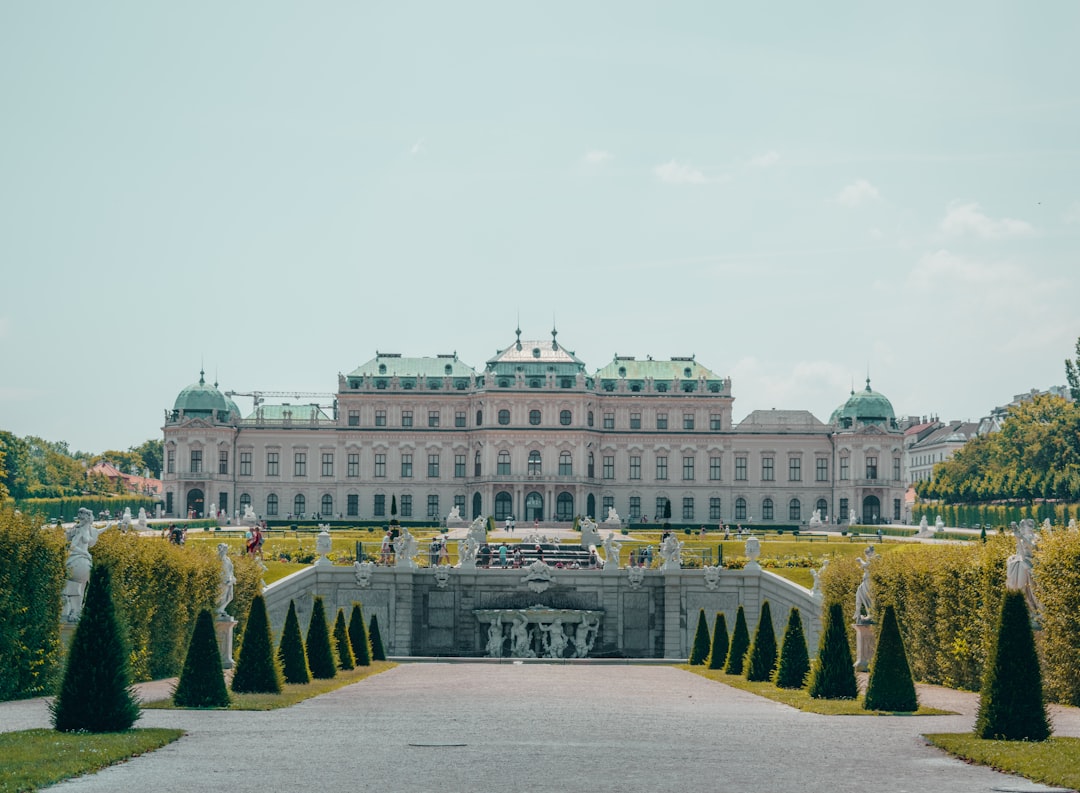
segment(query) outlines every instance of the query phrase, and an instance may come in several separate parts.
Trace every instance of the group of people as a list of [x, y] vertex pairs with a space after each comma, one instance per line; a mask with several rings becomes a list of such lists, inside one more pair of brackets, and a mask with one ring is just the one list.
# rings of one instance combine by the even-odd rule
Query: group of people
[[449, 553], [447, 548], [445, 535], [441, 535], [432, 538], [431, 544], [429, 546], [429, 563], [432, 567], [449, 564]]
[[245, 553], [252, 558], [257, 558], [261, 560], [263, 556], [262, 550], [265, 538], [264, 534], [265, 522], [261, 523], [256, 523], [245, 532]]

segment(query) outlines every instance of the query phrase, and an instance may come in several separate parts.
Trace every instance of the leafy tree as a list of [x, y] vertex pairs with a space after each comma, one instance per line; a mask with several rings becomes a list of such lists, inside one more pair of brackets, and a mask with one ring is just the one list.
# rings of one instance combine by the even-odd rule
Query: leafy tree
[[296, 612], [294, 601], [291, 600], [278, 650], [278, 657], [281, 664], [285, 682], [292, 684], [305, 684], [311, 681], [310, 670]]
[[1043, 696], [1040, 664], [1034, 641], [1027, 605], [1022, 592], [1011, 590], [1003, 598], [996, 636], [996, 641], [984, 679], [980, 697], [980, 703], [974, 731], [979, 739], [1043, 741], [1051, 735]]
[[152, 477], [156, 478], [160, 478], [163, 464], [163, 441], [160, 437], [156, 439], [150, 439], [137, 446], [130, 447], [129, 451], [138, 455], [141, 459], [143, 466], [149, 469]]
[[900, 712], [912, 712], [918, 710], [918, 702], [914, 683], [893, 605], [885, 607], [874, 657], [871, 663], [868, 684], [864, 700], [864, 709]]
[[140, 716], [139, 699], [130, 685], [127, 649], [112, 598], [111, 578], [108, 567], [99, 565], [92, 567], [83, 610], [72, 641], [60, 691], [50, 707], [53, 725], [57, 731], [117, 732], [129, 729]]
[[771, 616], [770, 601], [766, 600], [762, 603], [760, 616], [752, 645], [750, 649], [745, 672], [748, 681], [766, 681], [770, 679], [775, 669], [777, 660], [777, 650], [775, 632]]
[[727, 658], [729, 643], [729, 639], [725, 614], [721, 612], [717, 612], [715, 617], [712, 643], [710, 651], [708, 665], [708, 669], [723, 669]]
[[343, 670], [352, 670], [355, 666], [355, 658], [351, 647], [343, 609], [339, 609], [336, 618], [333, 632], [334, 642], [339, 663], [339, 667]]
[[783, 639], [776, 679], [776, 684], [778, 688], [795, 689], [802, 689], [810, 669], [808, 650], [802, 624], [801, 615], [798, 608], [791, 608], [788, 623]]
[[337, 670], [337, 664], [331, 644], [323, 600], [322, 596], [315, 596], [314, 603], [306, 640], [306, 645], [309, 667], [313, 678], [320, 679], [330, 679], [336, 676]]
[[369, 628], [369, 639], [370, 643], [372, 660], [377, 661], [383, 661], [387, 660], [385, 649], [382, 640], [376, 613], [372, 615]]
[[732, 636], [725, 669], [726, 674], [739, 675], [743, 673], [744, 661], [750, 642], [749, 634], [745, 618], [744, 608], [741, 604], [737, 610], [735, 625]]
[[371, 666], [371, 648], [367, 629], [362, 612], [362, 606], [358, 603], [354, 603], [351, 611], [348, 629], [350, 643], [355, 659], [356, 666]]
[[231, 703], [224, 679], [220, 654], [212, 615], [208, 609], [202, 609], [198, 616], [178, 683], [173, 693], [173, 701], [176, 706], [200, 708], [226, 707]]
[[272, 638], [263, 595], [256, 595], [251, 603], [238, 659], [231, 685], [234, 692], [241, 693], [280, 693], [282, 688], [282, 673], [274, 654]]
[[840, 603], [833, 601], [828, 610], [819, 647], [817, 662], [812, 670], [809, 691], [810, 697], [824, 699], [855, 699], [859, 693], [855, 676], [850, 646], [847, 638], [842, 607]]
[[1076, 358], [1075, 362], [1069, 359], [1065, 359], [1066, 375], [1067, 381], [1070, 389], [1070, 393], [1074, 403], [1080, 403], [1080, 338], [1078, 338], [1075, 346]]
[[688, 661], [689, 665], [703, 665], [707, 658], [710, 648], [710, 638], [706, 619], [704, 613], [704, 609], [699, 609], [699, 614], [691, 652]]

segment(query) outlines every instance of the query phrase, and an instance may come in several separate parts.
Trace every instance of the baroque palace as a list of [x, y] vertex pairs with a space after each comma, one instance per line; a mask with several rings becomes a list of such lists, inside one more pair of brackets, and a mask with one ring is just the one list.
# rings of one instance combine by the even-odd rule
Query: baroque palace
[[254, 410], [245, 417], [227, 394], [201, 379], [181, 392], [165, 417], [163, 483], [167, 516], [202, 515], [213, 506], [229, 515], [250, 507], [265, 520], [309, 519], [386, 522], [395, 501], [401, 522], [437, 523], [455, 506], [463, 519], [484, 515], [534, 522], [571, 521], [579, 514], [603, 521], [612, 507], [628, 523], [806, 525], [814, 512], [832, 523], [900, 521], [905, 484], [902, 480], [903, 436], [888, 398], [867, 388], [851, 394], [825, 424], [805, 410], [756, 410], [733, 426], [731, 384], [689, 356], [660, 360], [618, 356], [594, 373], [551, 333], [551, 339], [528, 341], [518, 338], [477, 371], [453, 354], [419, 358], [383, 353], [339, 379], [331, 404], [270, 404], [256, 391]]

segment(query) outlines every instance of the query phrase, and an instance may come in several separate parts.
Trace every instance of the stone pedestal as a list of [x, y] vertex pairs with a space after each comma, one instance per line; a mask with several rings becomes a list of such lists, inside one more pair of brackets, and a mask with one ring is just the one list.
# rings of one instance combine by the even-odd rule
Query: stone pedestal
[[873, 657], [875, 648], [874, 623], [870, 621], [860, 622], [855, 623], [857, 657], [854, 666], [856, 672], [867, 672]]
[[217, 638], [219, 651], [222, 661], [222, 668], [227, 670], [233, 668], [234, 664], [233, 655], [233, 634], [237, 621], [227, 616], [226, 620], [219, 618], [214, 621]]

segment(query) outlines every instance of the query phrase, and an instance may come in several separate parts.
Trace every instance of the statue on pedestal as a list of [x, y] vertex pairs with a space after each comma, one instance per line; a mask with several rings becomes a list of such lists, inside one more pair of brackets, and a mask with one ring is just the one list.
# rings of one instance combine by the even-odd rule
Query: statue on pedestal
[[216, 606], [216, 620], [232, 620], [231, 616], [227, 614], [225, 610], [234, 597], [236, 580], [233, 563], [228, 556], [228, 545], [220, 542], [217, 547], [217, 553], [222, 565], [221, 575]]
[[620, 543], [616, 542], [614, 532], [610, 532], [603, 541], [604, 557], [605, 555], [604, 564], [605, 569], [610, 565], [617, 570], [619, 564]]
[[67, 571], [67, 579], [63, 592], [64, 601], [63, 618], [65, 622], [72, 623], [77, 622], [81, 613], [83, 598], [92, 567], [92, 559], [88, 549], [95, 545], [101, 533], [105, 532], [107, 525], [99, 529], [93, 526], [93, 514], [88, 508], [79, 508], [76, 525], [65, 530], [65, 534], [70, 543], [68, 555], [65, 563]]
[[1023, 592], [1033, 621], [1037, 621], [1041, 608], [1034, 594], [1032, 573], [1033, 567], [1032, 557], [1036, 541], [1034, 530], [1034, 520], [1025, 518], [1018, 526], [1014, 521], [1011, 526], [1016, 541], [1016, 552], [1006, 560], [1006, 589]]

